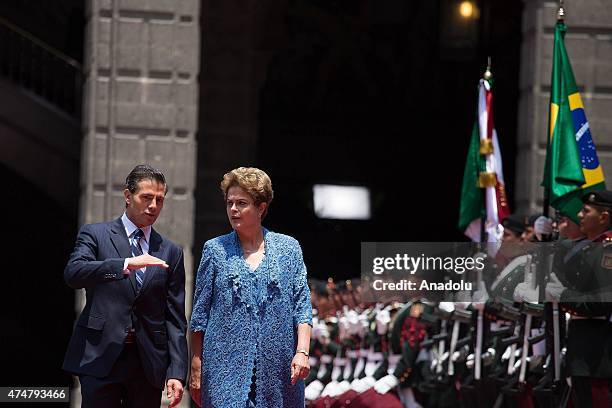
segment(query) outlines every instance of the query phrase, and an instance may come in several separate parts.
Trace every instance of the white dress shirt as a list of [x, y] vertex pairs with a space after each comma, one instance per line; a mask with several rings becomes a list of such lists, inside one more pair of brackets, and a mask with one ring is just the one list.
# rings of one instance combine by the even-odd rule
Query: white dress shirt
[[[125, 229], [126, 234], [131, 245], [134, 241], [133, 234], [138, 228], [127, 216], [125, 211], [121, 218], [123, 224]], [[140, 228], [143, 232], [144, 236], [140, 239], [139, 243], [144, 255], [145, 254], [148, 254], [151, 231], [151, 225], [146, 227]], [[124, 262], [124, 273], [129, 273], [128, 267], [128, 259], [126, 258]], [[146, 268], [142, 268], [143, 272], [147, 269]]]

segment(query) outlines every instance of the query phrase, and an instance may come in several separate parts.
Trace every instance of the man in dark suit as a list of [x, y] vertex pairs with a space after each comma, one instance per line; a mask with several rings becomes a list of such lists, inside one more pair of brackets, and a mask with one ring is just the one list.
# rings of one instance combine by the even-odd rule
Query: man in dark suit
[[84, 288], [86, 292], [86, 304], [74, 327], [63, 365], [65, 370], [79, 376], [83, 407], [159, 407], [164, 384], [172, 407], [180, 402], [187, 373], [188, 356], [186, 339], [185, 296], [185, 279], [182, 249], [151, 228], [162, 210], [167, 187], [164, 175], [158, 170], [146, 165], [138, 165], [127, 177], [124, 193], [126, 209], [122, 217], [110, 222], [83, 226], [79, 232], [75, 248], [64, 271], [65, 282], [74, 289]]

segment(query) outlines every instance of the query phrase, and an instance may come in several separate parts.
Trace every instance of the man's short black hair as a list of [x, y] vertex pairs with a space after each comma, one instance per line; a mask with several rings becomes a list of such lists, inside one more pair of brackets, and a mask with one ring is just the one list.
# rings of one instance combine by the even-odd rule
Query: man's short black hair
[[148, 165], [137, 165], [129, 174], [126, 179], [125, 184], [125, 188], [129, 190], [132, 194], [136, 193], [138, 187], [138, 183], [143, 180], [157, 181], [165, 186], [165, 191], [167, 194], [168, 188], [165, 178], [164, 174], [159, 170]]

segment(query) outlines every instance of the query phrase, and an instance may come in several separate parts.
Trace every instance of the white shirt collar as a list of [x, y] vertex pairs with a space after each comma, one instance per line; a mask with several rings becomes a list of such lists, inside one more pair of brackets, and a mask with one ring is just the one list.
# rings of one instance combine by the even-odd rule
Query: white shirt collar
[[[138, 227], [128, 218], [125, 212], [124, 212], [121, 218], [123, 224], [128, 238], [130, 237]], [[150, 238], [152, 227], [147, 225], [146, 227], [140, 228], [144, 234], [144, 238], [148, 244], [150, 242]]]

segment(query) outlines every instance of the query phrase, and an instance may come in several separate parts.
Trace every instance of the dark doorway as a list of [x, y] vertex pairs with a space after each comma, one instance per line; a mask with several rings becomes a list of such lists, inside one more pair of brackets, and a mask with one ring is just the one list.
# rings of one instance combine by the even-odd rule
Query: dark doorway
[[[296, 0], [286, 2], [285, 13], [276, 12], [277, 20], [260, 22], [264, 34], [274, 23], [285, 30], [266, 67], [266, 78], [259, 91], [259, 164], [271, 174], [277, 197], [271, 208], [268, 224], [273, 229], [293, 235], [302, 243], [310, 277], [342, 279], [359, 275], [360, 241], [461, 241], [466, 239], [457, 228], [460, 188], [470, 133], [476, 117], [478, 82], [486, 67], [487, 55], [492, 57], [495, 80], [495, 119], [504, 160], [506, 184], [511, 205], [513, 196], [522, 4], [519, 0], [500, 2], [482, 0], [474, 3], [479, 11], [478, 18], [468, 21], [457, 17], [459, 1], [323, 1]], [[312, 184], [325, 182], [364, 185], [371, 189], [372, 217], [369, 221], [322, 220], [315, 217], [312, 206]]]
[[75, 238], [76, 214], [67, 214], [47, 196], [4, 165], [0, 165], [0, 178], [3, 182], [4, 196], [0, 203], [0, 212], [3, 216], [5, 236], [4, 241], [3, 273], [4, 294], [1, 298], [0, 315], [3, 326], [1, 340], [2, 349], [0, 366], [5, 367], [1, 375], [0, 384], [7, 386], [72, 386], [71, 377], [60, 369], [75, 315], [74, 308], [74, 293], [63, 281], [62, 273]]

